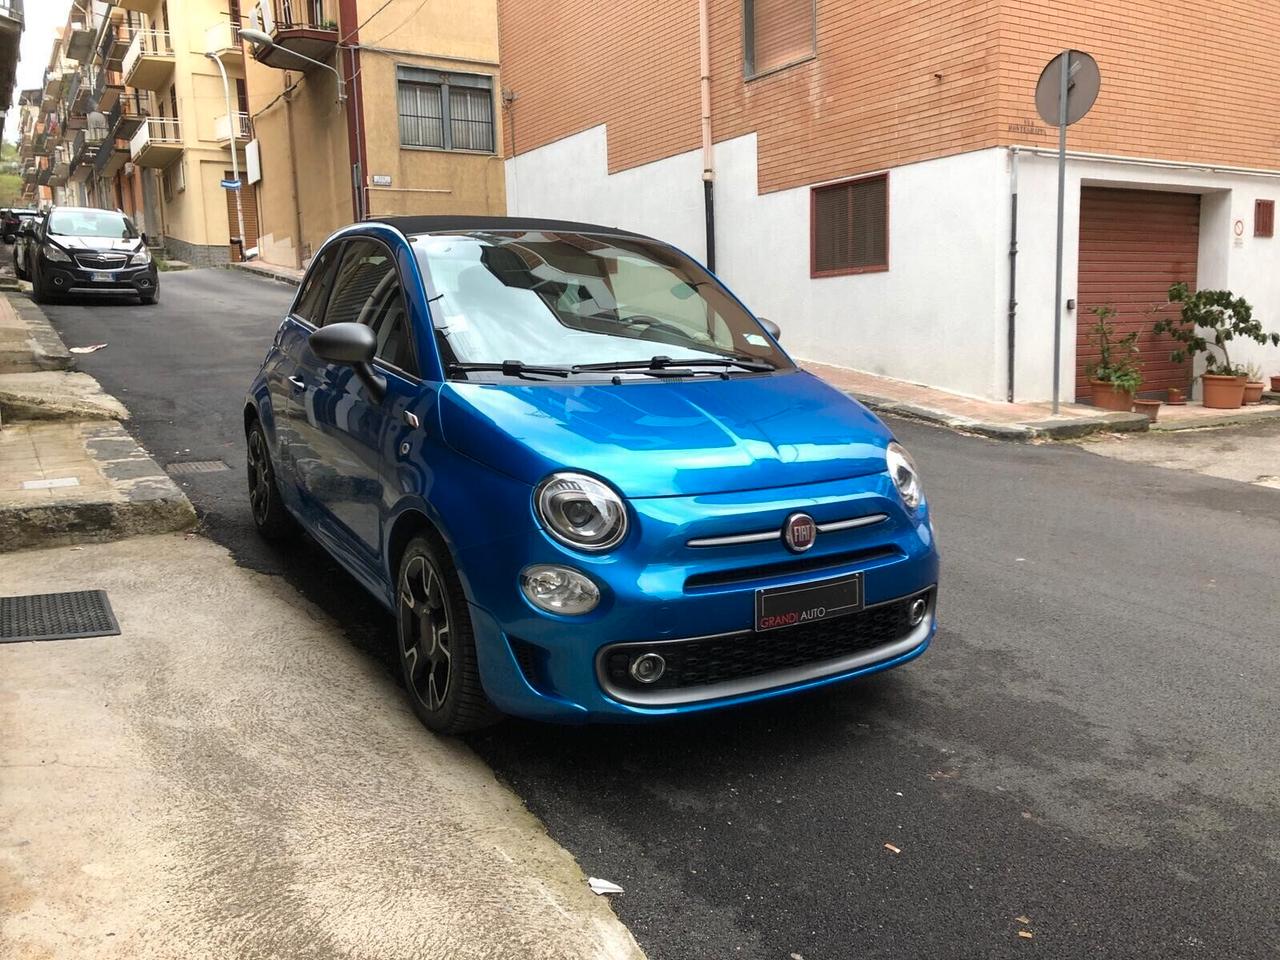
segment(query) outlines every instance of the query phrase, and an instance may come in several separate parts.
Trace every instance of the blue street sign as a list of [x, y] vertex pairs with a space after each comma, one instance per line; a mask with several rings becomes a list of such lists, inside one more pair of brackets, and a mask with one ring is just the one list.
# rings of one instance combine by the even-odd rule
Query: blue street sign
[[223, 179], [221, 183], [222, 188], [229, 190], [235, 190], [241, 188], [242, 184], [241, 180], [233, 180]]

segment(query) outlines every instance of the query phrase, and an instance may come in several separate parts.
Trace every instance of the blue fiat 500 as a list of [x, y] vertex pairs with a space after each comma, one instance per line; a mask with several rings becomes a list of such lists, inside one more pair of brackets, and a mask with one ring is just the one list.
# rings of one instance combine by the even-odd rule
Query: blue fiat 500
[[319, 250], [252, 386], [244, 409], [251, 511], [263, 536], [280, 537], [301, 526], [395, 614], [404, 681], [416, 714], [433, 730], [456, 733], [488, 723], [502, 713], [562, 721], [638, 719], [723, 707], [804, 690], [899, 665], [923, 653], [934, 634], [938, 559], [928, 509], [913, 460], [874, 414], [796, 365], [779, 346], [777, 326], [754, 317], [715, 277], [673, 247], [623, 230], [556, 221], [433, 217], [364, 223], [339, 231]]

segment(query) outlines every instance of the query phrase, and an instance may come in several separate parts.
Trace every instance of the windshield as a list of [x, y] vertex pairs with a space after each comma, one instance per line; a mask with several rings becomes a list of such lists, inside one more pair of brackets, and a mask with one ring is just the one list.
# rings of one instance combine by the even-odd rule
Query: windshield
[[[571, 367], [589, 364], [644, 363], [659, 355], [678, 362], [699, 360], [703, 372], [751, 375], [731, 365], [733, 360], [763, 360], [762, 367], [791, 368], [791, 363], [774, 345], [756, 321], [697, 264], [669, 246], [641, 239], [562, 232], [488, 231], [454, 235], [421, 235], [414, 238], [415, 248], [433, 283], [433, 315], [444, 364], [500, 364], [509, 360], [540, 367]], [[575, 371], [574, 376], [643, 378], [644, 372]], [[468, 379], [496, 379], [499, 372], [453, 371]]]
[[134, 240], [139, 235], [130, 220], [120, 213], [101, 210], [64, 210], [54, 210], [49, 216], [47, 230], [49, 234], [89, 238]]

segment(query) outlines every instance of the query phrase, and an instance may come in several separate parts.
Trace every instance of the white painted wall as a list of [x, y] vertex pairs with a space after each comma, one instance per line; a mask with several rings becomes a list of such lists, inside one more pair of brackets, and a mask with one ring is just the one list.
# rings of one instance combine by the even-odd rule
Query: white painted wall
[[[759, 194], [754, 134], [716, 144], [717, 272], [752, 310], [777, 322], [793, 355], [990, 399], [1006, 398], [1010, 153], [998, 148], [897, 167], [890, 172], [890, 269], [886, 272], [814, 279], [809, 276], [809, 187]], [[607, 130], [602, 125], [506, 161], [507, 194], [510, 214], [583, 220], [635, 230], [671, 242], [701, 260], [705, 255], [700, 151], [693, 151], [612, 175], [607, 172]], [[1280, 330], [1280, 239], [1254, 240], [1252, 214], [1255, 197], [1280, 198], [1280, 178], [1073, 159], [1068, 166], [1063, 299], [1076, 298], [1079, 193], [1082, 183], [1203, 193], [1199, 285], [1225, 287], [1250, 300], [1270, 329]], [[1019, 161], [1019, 230], [1016, 400], [1046, 400], [1051, 398], [1056, 190], [1056, 159], [1023, 153]], [[1064, 312], [1061, 356], [1062, 398], [1069, 401], [1074, 390], [1075, 316]], [[1233, 350], [1233, 359], [1262, 363], [1265, 375], [1280, 374], [1280, 350], [1249, 345]], [[1246, 235], [1238, 246], [1230, 234], [1233, 219], [1243, 218]]]

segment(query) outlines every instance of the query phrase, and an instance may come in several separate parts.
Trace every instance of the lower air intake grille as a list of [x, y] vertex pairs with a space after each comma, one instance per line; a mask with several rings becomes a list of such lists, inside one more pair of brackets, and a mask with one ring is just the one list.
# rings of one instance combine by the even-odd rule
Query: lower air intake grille
[[[644, 693], [682, 689], [744, 679], [843, 658], [897, 641], [910, 634], [909, 609], [913, 596], [850, 615], [761, 633], [752, 632], [649, 646], [638, 644], [605, 653], [604, 669], [610, 685], [618, 691]], [[659, 651], [665, 661], [665, 670], [659, 680], [644, 685], [631, 678], [629, 671], [631, 659], [648, 649]]]

